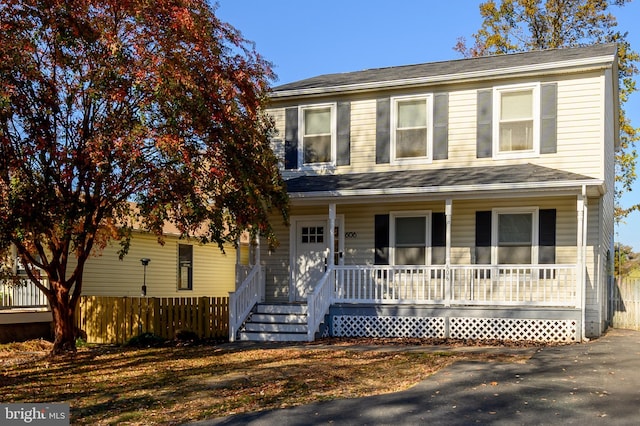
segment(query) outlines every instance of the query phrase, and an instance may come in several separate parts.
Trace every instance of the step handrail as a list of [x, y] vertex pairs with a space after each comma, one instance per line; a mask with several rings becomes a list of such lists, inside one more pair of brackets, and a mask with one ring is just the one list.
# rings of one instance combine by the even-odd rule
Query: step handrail
[[253, 308], [263, 297], [263, 269], [261, 265], [257, 264], [252, 269], [247, 277], [235, 292], [229, 292], [229, 342], [235, 342], [239, 328], [247, 318]]
[[314, 341], [316, 332], [318, 329], [329, 309], [333, 300], [333, 281], [334, 274], [333, 267], [329, 267], [315, 287], [314, 291], [307, 296], [308, 313], [307, 320], [307, 338], [309, 342]]

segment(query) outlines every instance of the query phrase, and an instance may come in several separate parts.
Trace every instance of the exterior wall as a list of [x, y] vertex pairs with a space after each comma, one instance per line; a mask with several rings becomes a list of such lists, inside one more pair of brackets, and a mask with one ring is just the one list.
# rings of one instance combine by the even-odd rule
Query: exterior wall
[[[129, 252], [121, 262], [117, 254], [119, 247], [117, 243], [108, 245], [100, 256], [88, 259], [85, 269], [82, 295], [107, 296], [140, 296], [143, 282], [143, 269], [140, 258], [151, 258], [146, 274], [147, 297], [196, 297], [200, 296], [219, 297], [228, 296], [229, 291], [235, 291], [235, 274], [236, 252], [232, 246], [225, 249], [226, 254], [222, 254], [216, 245], [200, 245], [194, 241], [182, 240], [172, 236], [165, 237], [165, 246], [160, 245], [155, 236], [136, 232], [132, 239]], [[178, 264], [178, 244], [193, 244], [193, 290], [177, 290]]]
[[[339, 173], [364, 172], [415, 169], [430, 169], [530, 163], [568, 171], [602, 179], [606, 177], [602, 159], [604, 115], [604, 105], [601, 73], [592, 72], [579, 75], [563, 76], [556, 78], [496, 81], [492, 84], [425, 87], [408, 92], [389, 92], [372, 94], [365, 97], [361, 95], [344, 99], [351, 101], [351, 161], [349, 166], [339, 166], [332, 172]], [[536, 81], [541, 82], [558, 82], [557, 119], [557, 153], [540, 155], [532, 158], [495, 160], [491, 158], [476, 158], [476, 124], [477, 90], [505, 85]], [[375, 163], [376, 120], [376, 96], [383, 96], [443, 92], [449, 92], [449, 121], [448, 160], [435, 160], [430, 164], [395, 165]], [[273, 149], [283, 165], [284, 159], [284, 136], [285, 120], [284, 107], [297, 105], [290, 103], [281, 106], [276, 103], [270, 111], [279, 133], [273, 141]], [[300, 172], [283, 170], [284, 179], [297, 176]], [[322, 102], [327, 99], [304, 101], [308, 103]]]

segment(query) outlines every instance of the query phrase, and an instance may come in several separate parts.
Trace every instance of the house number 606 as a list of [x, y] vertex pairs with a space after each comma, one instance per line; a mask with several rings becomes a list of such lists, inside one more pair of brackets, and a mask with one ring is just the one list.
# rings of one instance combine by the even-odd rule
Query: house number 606
[[355, 232], [345, 232], [345, 238], [354, 239], [352, 238], [357, 238], [357, 233]]

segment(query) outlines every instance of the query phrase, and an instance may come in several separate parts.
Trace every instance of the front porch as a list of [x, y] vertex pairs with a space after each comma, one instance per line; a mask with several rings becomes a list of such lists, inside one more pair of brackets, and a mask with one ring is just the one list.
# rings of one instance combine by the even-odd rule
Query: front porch
[[[312, 341], [319, 336], [350, 337], [398, 337], [527, 340], [565, 342], [582, 340], [580, 302], [582, 295], [579, 283], [577, 265], [510, 265], [388, 266], [372, 265], [348, 266], [330, 265], [304, 303], [291, 304], [296, 310], [296, 331], [291, 333], [290, 321], [281, 318], [293, 318], [284, 305], [267, 307], [261, 304], [259, 313], [255, 309], [264, 299], [264, 269], [258, 265], [254, 267], [238, 290], [230, 295], [230, 340], [248, 338], [256, 340]], [[260, 324], [247, 326], [247, 319], [251, 322], [252, 314], [260, 317]], [[278, 318], [270, 325], [263, 315], [265, 311]], [[242, 335], [245, 330], [251, 330], [251, 335]]]

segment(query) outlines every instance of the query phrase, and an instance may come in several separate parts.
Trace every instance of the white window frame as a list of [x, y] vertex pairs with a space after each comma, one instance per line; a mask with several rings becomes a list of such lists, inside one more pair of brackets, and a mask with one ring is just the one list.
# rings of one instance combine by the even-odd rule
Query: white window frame
[[[390, 155], [392, 164], [431, 164], [433, 156], [433, 94], [423, 94], [407, 96], [392, 97], [391, 102], [390, 125], [391, 125], [390, 134]], [[426, 155], [421, 157], [405, 158], [396, 158], [396, 134], [397, 126], [398, 104], [399, 102], [418, 99], [424, 99], [426, 106], [426, 116], [427, 120], [426, 127], [427, 132], [426, 149]]]
[[492, 209], [492, 220], [491, 229], [492, 233], [491, 240], [491, 265], [499, 265], [498, 261], [499, 227], [498, 220], [500, 214], [526, 214], [528, 213], [532, 215], [532, 230], [531, 253], [531, 261], [530, 265], [538, 265], [539, 230], [539, 207], [515, 207], [511, 208], [498, 208]]
[[[540, 82], [535, 83], [519, 84], [495, 87], [493, 91], [493, 120], [492, 137], [493, 145], [492, 150], [494, 159], [528, 158], [540, 156], [540, 101]], [[500, 151], [500, 128], [501, 106], [501, 97], [503, 93], [518, 91], [532, 90], [533, 110], [533, 144], [532, 149], [528, 150], [508, 151]]]
[[431, 210], [421, 210], [419, 211], [404, 211], [390, 212], [389, 236], [390, 266], [407, 266], [405, 265], [396, 265], [396, 219], [406, 217], [424, 217], [426, 222], [425, 237], [425, 260], [423, 265], [427, 266], [431, 265], [432, 253], [432, 238], [431, 234], [432, 222]]
[[[337, 154], [337, 103], [324, 103], [322, 104], [312, 104], [299, 106], [298, 121], [298, 127], [299, 131], [298, 140], [298, 164], [301, 165], [300, 169], [309, 169], [307, 170], [320, 169], [330, 167], [335, 167]], [[331, 123], [331, 159], [329, 162], [307, 163], [304, 162], [305, 118], [305, 111], [312, 109], [325, 109], [330, 107]]]

